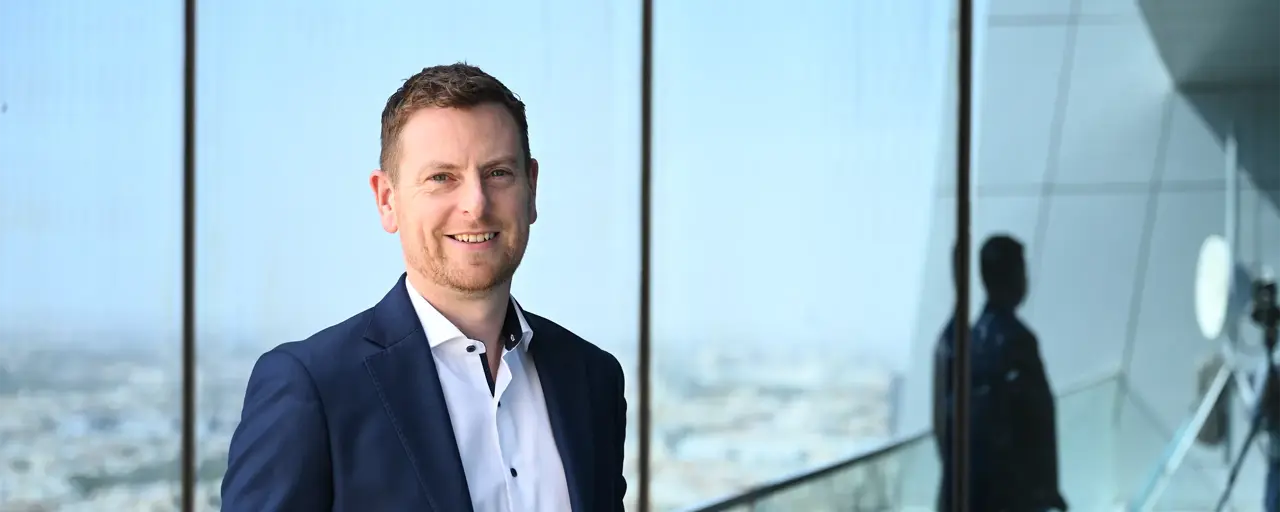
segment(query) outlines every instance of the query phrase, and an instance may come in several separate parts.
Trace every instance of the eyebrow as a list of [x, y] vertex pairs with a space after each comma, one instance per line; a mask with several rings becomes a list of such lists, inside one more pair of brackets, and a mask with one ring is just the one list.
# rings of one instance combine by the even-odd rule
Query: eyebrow
[[460, 169], [458, 165], [452, 163], [441, 161], [430, 161], [423, 165], [421, 170], [455, 170]]
[[[460, 169], [459, 165], [449, 162], [433, 160], [428, 162], [422, 166], [421, 170], [451, 171], [455, 171]], [[503, 156], [486, 161], [481, 166], [482, 170], [502, 165], [516, 166], [519, 159], [513, 156]]]
[[514, 156], [502, 156], [485, 162], [481, 167], [486, 169], [503, 165], [511, 166], [513, 167], [517, 166], [520, 159]]

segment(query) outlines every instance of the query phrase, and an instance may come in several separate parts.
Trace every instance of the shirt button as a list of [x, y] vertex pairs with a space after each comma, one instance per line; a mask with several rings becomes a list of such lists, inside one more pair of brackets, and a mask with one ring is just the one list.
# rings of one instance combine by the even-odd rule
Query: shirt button
[[510, 468], [510, 473], [512, 477], [516, 477], [518, 476], [517, 472], [515, 468]]
[[476, 350], [476, 346], [474, 345], [468, 345], [466, 349], [468, 353], [475, 352]]
[[514, 334], [510, 334], [509, 337], [509, 341], [514, 342], [515, 340], [516, 339]]

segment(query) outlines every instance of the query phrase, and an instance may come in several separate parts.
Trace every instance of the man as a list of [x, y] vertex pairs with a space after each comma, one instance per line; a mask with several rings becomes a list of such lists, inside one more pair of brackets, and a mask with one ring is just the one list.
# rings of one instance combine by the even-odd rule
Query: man
[[1267, 512], [1280, 512], [1280, 381], [1269, 379], [1267, 371], [1268, 365], [1273, 364], [1269, 359], [1259, 371], [1256, 378], [1261, 379], [1263, 383], [1255, 413], [1261, 415], [1262, 427], [1263, 434], [1266, 438], [1267, 471], [1265, 485], [1264, 506], [1263, 510]]
[[[970, 423], [968, 487], [969, 503], [962, 507], [952, 502], [952, 483], [955, 478], [951, 457], [954, 440], [950, 431], [954, 419], [954, 329], [966, 327], [951, 319], [940, 340], [935, 361], [934, 428], [943, 468], [939, 500], [939, 511], [1032, 512], [1068, 509], [1059, 492], [1054, 401], [1038, 350], [1037, 338], [1019, 319], [1016, 312], [1027, 294], [1026, 266], [1021, 243], [1008, 236], [1000, 235], [989, 238], [982, 246], [979, 257], [981, 277], [989, 299], [971, 330]], [[952, 268], [957, 273], [967, 269]]]
[[249, 379], [241, 421], [232, 439], [222, 490], [224, 512], [310, 511], [621, 511], [626, 484], [622, 477], [625, 412], [622, 369], [615, 358], [553, 322], [524, 311], [510, 295], [511, 280], [525, 252], [530, 226], [536, 219], [537, 161], [531, 158], [524, 104], [501, 82], [472, 65], [458, 64], [427, 68], [407, 80], [387, 101], [382, 117], [380, 168], [370, 179], [383, 229], [399, 235], [407, 271], [376, 306], [299, 342], [282, 344], [259, 358]]

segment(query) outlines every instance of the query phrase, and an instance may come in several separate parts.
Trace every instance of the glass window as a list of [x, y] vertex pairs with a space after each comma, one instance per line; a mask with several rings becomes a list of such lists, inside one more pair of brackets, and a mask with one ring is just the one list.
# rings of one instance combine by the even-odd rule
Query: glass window
[[[638, 309], [639, 9], [606, 2], [561, 0], [550, 2], [453, 3], [396, 1], [365, 5], [356, 2], [316, 1], [304, 7], [248, 1], [205, 3], [200, 9], [198, 158], [199, 164], [201, 454], [210, 472], [202, 474], [200, 493], [214, 506], [229, 439], [238, 421], [247, 376], [257, 356], [280, 343], [304, 338], [372, 306], [393, 286], [404, 267], [397, 238], [380, 229], [368, 183], [369, 173], [378, 166], [380, 115], [387, 98], [407, 77], [430, 65], [467, 61], [498, 77], [527, 103], [532, 153], [539, 161], [538, 220], [512, 292], [525, 308], [555, 321], [616, 355], [624, 365], [632, 392]], [[630, 500], [638, 487], [632, 476]]]
[[[1260, 20], [1275, 18], [1275, 6], [1207, 4], [1202, 9], [1181, 10], [1160, 2], [1079, 2], [1033, 3], [990, 0], [989, 16], [977, 18], [986, 40], [975, 46], [975, 118], [972, 244], [973, 320], [986, 302], [996, 304], [1009, 259], [991, 258], [984, 277], [982, 259], [999, 253], [997, 241], [984, 253], [983, 244], [1005, 234], [1021, 243], [1027, 294], [1016, 314], [1035, 334], [1037, 352], [1056, 402], [1057, 489], [1073, 509], [1099, 510], [1127, 504], [1133, 508], [1209, 510], [1222, 492], [1225, 454], [1236, 455], [1247, 423], [1229, 426], [1224, 415], [1179, 450], [1183, 435], [1199, 431], [1190, 421], [1225, 361], [1219, 355], [1227, 348], [1250, 374], [1260, 362], [1259, 332], [1238, 308], [1231, 312], [1223, 335], [1205, 339], [1195, 319], [1196, 271], [1201, 247], [1210, 236], [1230, 239], [1233, 264], [1253, 274], [1274, 262], [1276, 131], [1275, 57], [1274, 30]], [[1261, 501], [1262, 457], [1254, 457], [1234, 496], [1239, 507], [1253, 508]], [[1100, 394], [1104, 388], [1114, 397], [1092, 400], [1096, 407], [1080, 409], [1078, 396]], [[991, 424], [975, 418], [975, 431]], [[1170, 459], [1173, 472], [1161, 475]]]
[[659, 511], [690, 505], [849, 456], [895, 435], [897, 401], [918, 321], [932, 322], [939, 331], [944, 318], [920, 318], [922, 300], [948, 305], [946, 296], [922, 296], [944, 124], [953, 118], [943, 107], [948, 63], [947, 4], [857, 2], [780, 4], [746, 3], [727, 10], [715, 2], [666, 2], [655, 5], [653, 334], [654, 358], [653, 501]]
[[180, 491], [181, 289], [182, 36], [181, 3], [102, 3], [23, 2], [7, 4], [0, 19], [0, 284], [0, 452], [0, 510], [147, 510], [176, 508]]

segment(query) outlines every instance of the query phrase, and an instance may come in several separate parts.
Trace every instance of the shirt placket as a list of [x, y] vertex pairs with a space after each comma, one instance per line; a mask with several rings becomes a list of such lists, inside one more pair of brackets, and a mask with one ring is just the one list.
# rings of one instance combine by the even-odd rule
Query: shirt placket
[[[525, 469], [526, 479], [531, 468], [517, 468], [517, 463], [522, 461], [517, 455], [520, 447], [516, 435], [516, 424], [514, 416], [520, 409], [519, 404], [513, 403], [517, 393], [512, 387], [513, 381], [513, 373], [519, 364], [516, 352], [505, 351], [495, 380], [495, 391], [492, 404], [495, 421], [494, 425], [498, 447], [507, 471], [505, 477], [509, 510], [514, 511], [525, 510], [522, 506], [523, 496], [520, 491], [522, 482], [520, 470]], [[508, 402], [504, 407], [503, 402]]]

